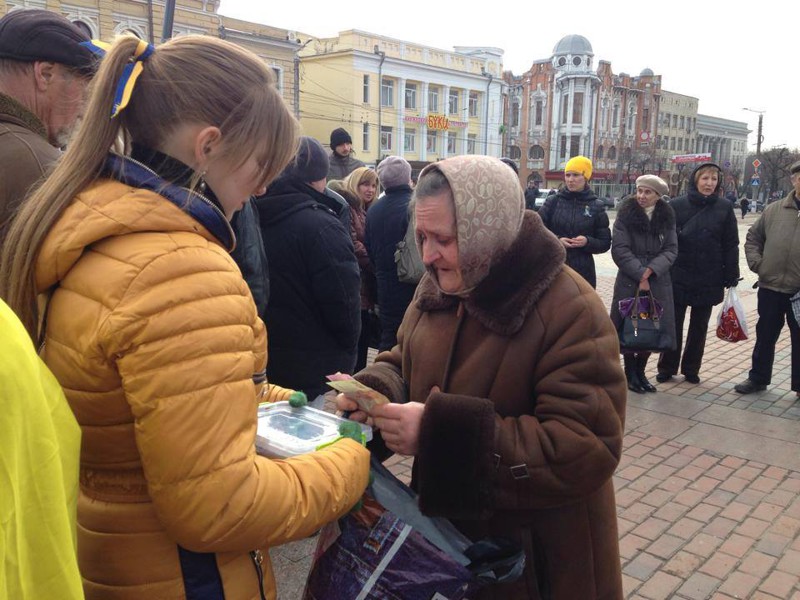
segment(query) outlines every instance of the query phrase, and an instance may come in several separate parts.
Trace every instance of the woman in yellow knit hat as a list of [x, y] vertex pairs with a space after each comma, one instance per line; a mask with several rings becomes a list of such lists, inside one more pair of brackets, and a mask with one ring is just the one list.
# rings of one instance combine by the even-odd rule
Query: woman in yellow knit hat
[[539, 213], [545, 225], [557, 236], [567, 252], [566, 263], [585, 278], [592, 286], [596, 288], [596, 278], [593, 254], [603, 253], [609, 250], [611, 243], [611, 233], [605, 207], [588, 185], [592, 175], [592, 163], [586, 156], [577, 156], [570, 159], [565, 166], [565, 184], [558, 193], [547, 198]]

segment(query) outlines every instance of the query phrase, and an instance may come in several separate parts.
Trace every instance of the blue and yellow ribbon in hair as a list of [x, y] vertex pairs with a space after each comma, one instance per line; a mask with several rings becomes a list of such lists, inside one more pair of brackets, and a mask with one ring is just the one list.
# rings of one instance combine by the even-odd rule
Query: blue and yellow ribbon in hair
[[[143, 62], [153, 53], [155, 49], [152, 45], [140, 40], [134, 53], [130, 63], [126, 65], [121, 76], [116, 88], [114, 102], [111, 114], [112, 119], [117, 116], [128, 104], [136, 82], [143, 69]], [[102, 56], [106, 54], [112, 45], [98, 40], [92, 40], [88, 42], [81, 43], [97, 55]]]

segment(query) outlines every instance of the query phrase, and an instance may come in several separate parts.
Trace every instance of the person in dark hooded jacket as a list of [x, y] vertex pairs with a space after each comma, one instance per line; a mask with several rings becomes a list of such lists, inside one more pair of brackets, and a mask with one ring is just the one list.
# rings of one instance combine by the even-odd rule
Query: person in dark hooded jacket
[[592, 163], [587, 157], [577, 156], [570, 159], [565, 166], [565, 185], [558, 193], [548, 197], [538, 213], [547, 228], [557, 236], [567, 252], [566, 264], [583, 276], [592, 286], [596, 288], [596, 275], [593, 254], [599, 254], [608, 251], [611, 245], [611, 234], [608, 217], [604, 206], [588, 185], [592, 172]]
[[[713, 163], [702, 163], [690, 176], [687, 195], [675, 199], [670, 203], [676, 214], [676, 230], [678, 237], [678, 256], [671, 270], [676, 324], [676, 349], [661, 354], [658, 363], [657, 381], [662, 382], [670, 380], [680, 370], [688, 383], [698, 383], [708, 326], [713, 306], [722, 302], [725, 288], [736, 285], [740, 277], [737, 222], [732, 204], [720, 196], [722, 180], [720, 167]], [[692, 309], [685, 347], [682, 348], [683, 323], [688, 306]]]
[[265, 321], [269, 332], [268, 344], [269, 358], [267, 375], [270, 381], [302, 391], [311, 399], [328, 391], [325, 376], [338, 371], [352, 373], [360, 331], [360, 281], [359, 268], [350, 235], [340, 220], [340, 211], [348, 209], [324, 193], [329, 161], [322, 146], [314, 138], [302, 137], [297, 155], [276, 181], [271, 184], [265, 195], [256, 199], [264, 244], [270, 267], [270, 297]]

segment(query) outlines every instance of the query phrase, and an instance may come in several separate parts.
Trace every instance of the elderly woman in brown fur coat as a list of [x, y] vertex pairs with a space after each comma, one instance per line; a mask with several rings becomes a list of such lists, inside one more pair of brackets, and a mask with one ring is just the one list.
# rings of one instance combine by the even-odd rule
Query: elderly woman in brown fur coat
[[[582, 277], [565, 265], [565, 250], [535, 212], [524, 210], [523, 193], [512, 171], [495, 158], [471, 155], [454, 157], [431, 165], [422, 172], [414, 197], [417, 238], [427, 271], [399, 329], [398, 344], [355, 377], [387, 395], [393, 402], [373, 409], [377, 445], [397, 453], [415, 456], [412, 482], [424, 514], [448, 517], [473, 540], [490, 535], [512, 538], [525, 548], [527, 560], [524, 575], [518, 582], [486, 588], [480, 598], [581, 600], [622, 598], [615, 504], [612, 476], [620, 458], [624, 425], [626, 385], [619, 363], [617, 335], [597, 294]], [[358, 408], [342, 394], [336, 400], [343, 411]], [[358, 411], [351, 417], [363, 421], [368, 415]]]
[[[672, 207], [661, 198], [670, 190], [665, 181], [654, 175], [643, 175], [636, 180], [636, 194], [625, 199], [621, 203], [615, 220], [612, 238], [612, 257], [619, 270], [616, 278], [611, 309], [611, 318], [618, 330], [623, 320], [619, 307], [619, 301], [635, 296], [637, 289], [648, 292], [660, 303], [664, 311], [660, 318], [661, 335], [670, 348], [675, 347], [675, 316], [670, 268], [675, 261], [678, 251], [675, 216]], [[622, 348], [628, 389], [638, 393], [657, 391], [648, 379], [645, 372], [650, 352], [632, 352]]]

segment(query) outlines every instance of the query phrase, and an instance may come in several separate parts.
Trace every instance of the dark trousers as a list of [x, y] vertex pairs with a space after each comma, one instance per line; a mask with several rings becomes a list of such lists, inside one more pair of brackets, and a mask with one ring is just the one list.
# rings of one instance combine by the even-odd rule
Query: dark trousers
[[354, 370], [355, 374], [366, 367], [367, 357], [369, 347], [370, 337], [372, 333], [371, 316], [369, 310], [361, 310], [361, 330], [358, 342], [356, 362]]
[[775, 346], [785, 322], [788, 322], [791, 340], [791, 391], [800, 391], [800, 329], [792, 311], [790, 299], [791, 294], [758, 288], [758, 313], [759, 317], [756, 327], [756, 341], [752, 357], [752, 367], [749, 373], [749, 379], [755, 383], [766, 385], [770, 384], [774, 360]]
[[674, 375], [678, 373], [678, 367], [680, 362], [680, 372], [685, 375], [698, 375], [700, 370], [705, 346], [707, 331], [713, 306], [692, 306], [688, 331], [682, 359], [681, 355], [683, 338], [683, 329], [686, 311], [689, 306], [675, 303], [676, 349], [661, 353], [657, 367], [660, 374]]

